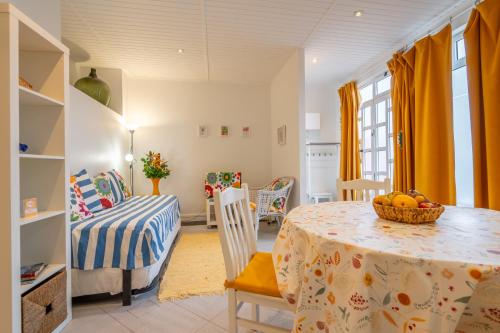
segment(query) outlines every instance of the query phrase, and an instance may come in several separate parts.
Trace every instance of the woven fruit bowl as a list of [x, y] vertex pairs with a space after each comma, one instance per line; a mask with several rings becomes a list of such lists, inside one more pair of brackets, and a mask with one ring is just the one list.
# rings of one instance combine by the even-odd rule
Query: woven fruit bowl
[[374, 210], [380, 218], [393, 221], [411, 224], [416, 224], [431, 223], [436, 221], [444, 211], [445, 209], [443, 206], [438, 204], [437, 207], [431, 208], [405, 208], [390, 206], [385, 206], [381, 204], [373, 203]]

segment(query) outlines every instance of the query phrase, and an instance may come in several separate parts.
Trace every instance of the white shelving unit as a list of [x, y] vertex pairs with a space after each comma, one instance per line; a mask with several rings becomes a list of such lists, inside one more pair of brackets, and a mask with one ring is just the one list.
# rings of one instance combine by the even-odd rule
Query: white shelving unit
[[66, 156], [48, 155], [30, 154], [19, 154], [20, 159], [21, 158], [32, 159], [38, 159], [57, 160], [64, 160]]
[[25, 106], [64, 106], [64, 103], [53, 98], [49, 97], [37, 92], [21, 86], [19, 86], [20, 105]]
[[[0, 284], [4, 291], [0, 300], [0, 332], [22, 333], [22, 316], [21, 297], [64, 269], [67, 274], [67, 318], [55, 331], [60, 332], [71, 319], [71, 273], [69, 213], [68, 207], [69, 181], [68, 152], [69, 83], [68, 70], [68, 48], [12, 5], [0, 3], [0, 132], [2, 136], [0, 143], [0, 182], [3, 186], [0, 204], [0, 250], [2, 261], [0, 273]], [[21, 284], [20, 266], [43, 262], [48, 265], [38, 278], [30, 284]], [[33, 217], [22, 217], [22, 201], [28, 198], [38, 198], [38, 215]], [[19, 153], [19, 143], [26, 143], [30, 149], [25, 153]], [[31, 84], [33, 89], [19, 85], [20, 76]]]
[[28, 284], [22, 284], [21, 287], [20, 293], [23, 294], [27, 292], [40, 284], [57, 273], [61, 271], [65, 268], [65, 264], [49, 264], [43, 271], [36, 280]]
[[20, 218], [19, 222], [21, 226], [40, 221], [43, 221], [51, 218], [57, 216], [62, 215], [66, 213], [63, 209], [58, 211], [45, 211], [37, 212], [39, 213], [35, 216], [31, 217], [26, 217]]

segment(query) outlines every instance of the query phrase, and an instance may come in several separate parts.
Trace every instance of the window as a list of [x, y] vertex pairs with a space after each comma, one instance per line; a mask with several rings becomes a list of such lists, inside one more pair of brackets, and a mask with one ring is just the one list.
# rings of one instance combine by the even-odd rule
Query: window
[[387, 75], [364, 86], [360, 89], [361, 105], [358, 121], [358, 125], [360, 138], [360, 153], [362, 164], [362, 176], [364, 179], [381, 180], [388, 177], [392, 179], [393, 165], [392, 142], [392, 106], [390, 94], [391, 81], [391, 77]]
[[[388, 176], [393, 181], [394, 149], [393, 145], [392, 108], [390, 92], [391, 82], [391, 77], [387, 75], [362, 86], [360, 90], [361, 104], [358, 121], [360, 147], [359, 147], [362, 164], [362, 177], [366, 179], [382, 180]], [[453, 63], [452, 81], [453, 95], [453, 116], [455, 159], [455, 172], [457, 199], [457, 206], [473, 207], [474, 203], [473, 168], [471, 129], [468, 90], [465, 44], [463, 34], [465, 25], [454, 34], [452, 47]]]
[[453, 37], [453, 70], [452, 75], [453, 97], [453, 119], [454, 133], [455, 155], [455, 172], [457, 199], [457, 206], [473, 207], [474, 203], [472, 148], [471, 129], [468, 92], [467, 69], [465, 59], [465, 45], [463, 37], [463, 29]]

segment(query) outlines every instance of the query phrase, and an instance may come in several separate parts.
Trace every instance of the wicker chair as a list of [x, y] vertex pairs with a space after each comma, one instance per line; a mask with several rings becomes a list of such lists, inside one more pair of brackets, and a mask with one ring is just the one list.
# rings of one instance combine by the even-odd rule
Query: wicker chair
[[258, 231], [259, 221], [264, 218], [276, 218], [280, 225], [287, 213], [287, 209], [288, 199], [293, 188], [294, 182], [293, 177], [280, 177], [275, 179], [270, 183], [263, 187], [259, 188], [252, 188], [250, 196], [251, 200], [254, 204], [255, 229]]

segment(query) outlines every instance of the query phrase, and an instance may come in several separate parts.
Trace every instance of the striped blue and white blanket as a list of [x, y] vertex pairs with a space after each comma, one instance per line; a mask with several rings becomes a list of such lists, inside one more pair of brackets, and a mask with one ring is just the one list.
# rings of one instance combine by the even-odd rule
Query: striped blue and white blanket
[[82, 270], [89, 270], [103, 268], [110, 268], [133, 269], [149, 266], [157, 262], [166, 249], [165, 241], [169, 233], [173, 231], [180, 214], [179, 204], [175, 195], [161, 195], [159, 196], [134, 196], [110, 209], [99, 212], [92, 218], [72, 224], [72, 267]]

